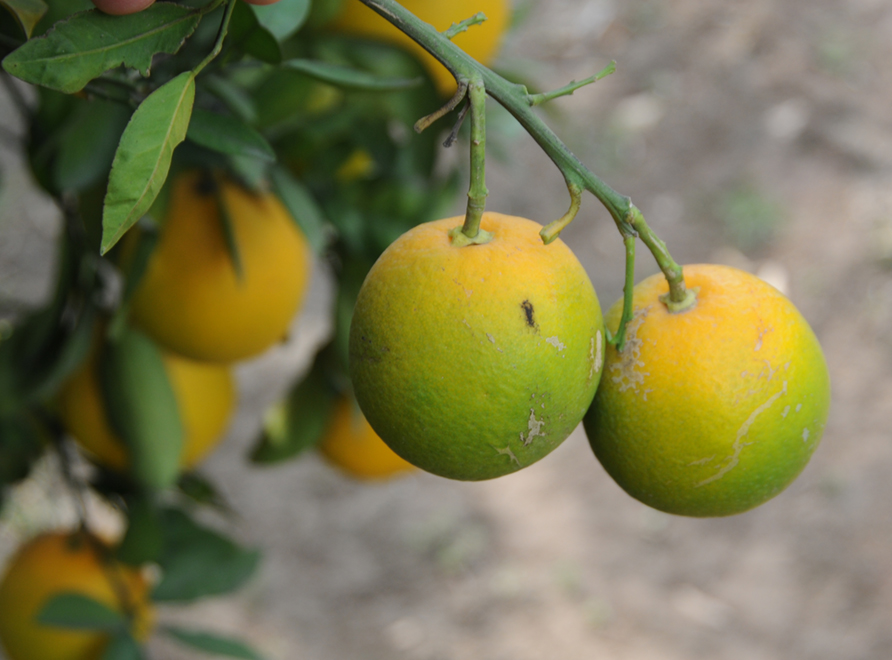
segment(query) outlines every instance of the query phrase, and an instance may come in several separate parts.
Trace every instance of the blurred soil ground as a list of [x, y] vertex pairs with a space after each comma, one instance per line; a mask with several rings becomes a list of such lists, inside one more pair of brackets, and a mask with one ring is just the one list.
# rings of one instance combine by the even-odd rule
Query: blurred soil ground
[[[615, 58], [618, 73], [551, 105], [549, 121], [575, 152], [613, 187], [631, 196], [680, 262], [723, 262], [752, 270], [785, 290], [812, 324], [826, 351], [833, 384], [833, 406], [822, 444], [801, 477], [782, 496], [751, 512], [727, 519], [693, 520], [659, 514], [630, 499], [603, 473], [579, 430], [551, 456], [523, 472], [491, 482], [465, 485], [421, 474], [381, 485], [355, 484], [331, 470], [315, 456], [269, 469], [247, 467], [243, 460], [259, 425], [259, 413], [306, 363], [309, 350], [326, 336], [329, 291], [324, 271], [317, 272], [311, 301], [288, 344], [240, 370], [242, 409], [224, 446], [204, 466], [239, 513], [230, 523], [242, 540], [263, 547], [265, 558], [259, 576], [235, 597], [164, 610], [161, 617], [243, 635], [274, 660], [592, 660], [887, 660], [892, 654], [892, 236], [892, 3], [882, 0], [628, 0], [539, 0], [506, 44], [503, 65], [543, 91], [591, 75]], [[26, 174], [6, 154], [0, 248], [0, 296], [31, 302], [45, 294], [56, 224], [51, 209], [16, 198]], [[564, 213], [568, 202], [561, 177], [532, 141], [503, 117], [491, 121], [490, 133], [505, 157], [488, 168], [489, 208], [547, 221]], [[590, 197], [564, 238], [588, 269], [606, 309], [621, 293], [623, 249], [607, 213]], [[1, 551], [8, 552], [19, 535], [64, 514], [38, 506], [55, 498], [47, 476], [39, 476], [22, 491], [0, 534]], [[160, 640], [151, 647], [155, 659], [190, 657]], [[639, 252], [639, 278], [657, 270], [643, 248]]]

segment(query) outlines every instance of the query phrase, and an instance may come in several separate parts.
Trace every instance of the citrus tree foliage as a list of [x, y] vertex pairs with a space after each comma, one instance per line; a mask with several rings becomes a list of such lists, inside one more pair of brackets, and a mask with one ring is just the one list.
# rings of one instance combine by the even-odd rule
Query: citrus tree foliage
[[[266, 7], [216, 0], [158, 4], [124, 18], [103, 14], [82, 0], [2, 0], [0, 42], [4, 82], [24, 120], [26, 155], [34, 179], [62, 210], [63, 232], [58, 246], [56, 285], [50, 302], [14, 315], [11, 335], [0, 340], [0, 483], [4, 488], [22, 480], [45, 452], [57, 452], [66, 467], [75, 451], [54, 403], [61, 388], [98, 349], [97, 389], [110, 430], [125, 444], [130, 463], [123, 472], [97, 464], [87, 485], [70, 476], [73, 490], [91, 487], [127, 515], [127, 530], [115, 552], [118, 561], [138, 566], [151, 561], [162, 569], [151, 596], [156, 602], [189, 601], [236, 590], [256, 570], [259, 554], [196, 522], [196, 512], [205, 506], [228, 512], [211, 482], [196, 471], [181, 472], [179, 458], [185, 435], [183, 417], [159, 345], [129, 323], [129, 305], [149, 262], [170, 201], [170, 183], [182, 172], [199, 169], [225, 176], [256, 192], [276, 194], [318, 258], [328, 261], [337, 279], [333, 337], [283, 403], [272, 413], [249, 458], [262, 464], [288, 459], [318, 445], [336, 402], [347, 391], [347, 335], [355, 297], [368, 269], [384, 248], [409, 227], [444, 215], [459, 188], [455, 171], [434, 168], [443, 135], [433, 130], [418, 135], [410, 127], [444, 101], [421, 63], [403, 50], [380, 42], [351, 37], [325, 27], [340, 8], [339, 0], [284, 0]], [[140, 657], [141, 650], [117, 612], [80, 594], [60, 593], [40, 614], [43, 624], [113, 635], [104, 657], [108, 660]], [[167, 628], [162, 631], [182, 643], [218, 655], [241, 658], [260, 657], [243, 643], [215, 632]], [[238, 275], [240, 251], [224, 204], [219, 212], [232, 268]]]

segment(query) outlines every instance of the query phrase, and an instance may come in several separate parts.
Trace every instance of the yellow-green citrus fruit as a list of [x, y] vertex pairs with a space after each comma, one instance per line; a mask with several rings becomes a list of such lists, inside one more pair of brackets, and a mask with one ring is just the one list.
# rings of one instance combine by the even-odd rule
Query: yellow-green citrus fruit
[[320, 453], [332, 464], [351, 477], [362, 479], [383, 479], [403, 474], [415, 468], [391, 450], [373, 430], [352, 397], [343, 396], [337, 403], [328, 428], [319, 446]]
[[[487, 66], [497, 54], [501, 39], [510, 21], [510, 4], [508, 0], [403, 0], [399, 3], [412, 13], [441, 32], [446, 30], [452, 25], [483, 11], [488, 19], [481, 24], [473, 26], [453, 38], [452, 42], [477, 61]], [[405, 48], [421, 60], [433, 78], [439, 91], [444, 94], [452, 94], [456, 88], [455, 80], [451, 73], [422, 47], [408, 36], [358, 0], [344, 0], [342, 10], [331, 26], [335, 30], [388, 42]]]
[[570, 249], [561, 240], [543, 246], [538, 222], [487, 212], [480, 226], [494, 236], [488, 243], [457, 248], [448, 232], [462, 224], [463, 217], [450, 218], [419, 225], [398, 238], [374, 264], [359, 293], [350, 330], [350, 368], [356, 397], [371, 426], [396, 453], [420, 468], [445, 477], [466, 480], [483, 480], [514, 472], [544, 457], [562, 442], [578, 424], [589, 405], [600, 380], [604, 342], [603, 321], [598, 300], [588, 276]]
[[140, 641], [147, 637], [154, 620], [154, 611], [148, 599], [148, 584], [139, 571], [114, 561], [102, 541], [83, 532], [41, 534], [20, 548], [10, 561], [0, 585], [0, 640], [9, 660], [99, 660], [108, 642], [108, 635], [100, 632], [68, 629], [44, 625], [37, 622], [37, 616], [50, 600], [61, 593], [77, 593], [95, 600], [127, 615], [131, 621], [131, 632]]
[[[634, 287], [634, 317], [627, 327], [627, 339], [622, 353], [608, 346], [604, 378], [584, 423], [591, 446], [604, 468], [626, 492], [649, 506], [671, 513], [692, 516], [725, 516], [749, 510], [781, 492], [802, 471], [819, 442], [827, 418], [830, 399], [829, 375], [820, 345], [805, 319], [785, 296], [759, 278], [736, 269], [715, 265], [684, 266], [685, 284], [698, 292], [695, 306], [673, 314], [659, 298], [669, 290], [663, 275], [652, 276]], [[616, 330], [623, 308], [620, 300], [605, 315], [608, 328]]]
[[[311, 254], [306, 240], [280, 201], [272, 194], [256, 194], [228, 180], [218, 184], [210, 176], [191, 171], [174, 181], [160, 239], [132, 301], [132, 316], [135, 323], [160, 344], [182, 355], [197, 360], [229, 362], [257, 355], [283, 338], [305, 295], [310, 275]], [[217, 198], [222, 199], [231, 222], [243, 276], [238, 276], [228, 249]]]
[[[184, 432], [180, 463], [183, 470], [192, 468], [214, 449], [221, 440], [229, 422], [236, 400], [235, 382], [229, 365], [194, 361], [170, 352], [163, 352], [164, 366], [176, 397]], [[57, 410], [64, 426], [82, 448], [100, 464], [121, 472], [128, 470], [129, 461], [124, 443], [110, 428], [101, 393], [98, 371], [98, 343], [89, 358], [61, 389], [57, 401]]]

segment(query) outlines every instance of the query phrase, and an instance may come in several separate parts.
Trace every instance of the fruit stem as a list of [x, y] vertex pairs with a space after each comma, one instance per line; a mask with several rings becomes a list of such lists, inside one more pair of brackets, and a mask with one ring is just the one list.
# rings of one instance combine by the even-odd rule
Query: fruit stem
[[684, 280], [682, 267], [673, 259], [667, 249], [665, 244], [649, 227], [640, 211], [635, 206], [631, 204], [629, 223], [654, 256], [669, 285], [669, 294], [661, 299], [667, 306], [671, 312], [681, 312], [695, 304], [696, 300], [696, 291], [687, 288]]
[[567, 182], [567, 186], [571, 199], [571, 203], [567, 212], [560, 218], [550, 223], [539, 232], [544, 244], [547, 245], [559, 237], [562, 230], [568, 226], [576, 216], [580, 208], [581, 202], [582, 189], [575, 183], [571, 182]]
[[623, 310], [616, 334], [612, 338], [608, 336], [608, 341], [615, 347], [618, 352], [622, 352], [625, 342], [626, 327], [633, 317], [633, 298], [635, 271], [636, 236], [628, 235], [623, 238], [625, 250], [625, 279], [623, 291]]
[[491, 239], [491, 234], [480, 229], [480, 224], [488, 191], [485, 184], [485, 144], [486, 140], [485, 119], [486, 90], [481, 77], [475, 74], [468, 85], [468, 96], [470, 103], [471, 126], [470, 161], [471, 173], [467, 207], [464, 223], [460, 232], [464, 238], [460, 238], [456, 233], [452, 235], [454, 245], [465, 244], [465, 239], [476, 244], [487, 242]]

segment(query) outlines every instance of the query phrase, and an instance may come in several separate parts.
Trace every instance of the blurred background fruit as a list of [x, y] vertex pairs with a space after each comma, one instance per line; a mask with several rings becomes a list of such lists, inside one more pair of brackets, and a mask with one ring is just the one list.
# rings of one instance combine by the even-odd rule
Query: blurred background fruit
[[303, 299], [309, 282], [312, 255], [304, 237], [280, 201], [271, 194], [255, 194], [229, 179], [196, 171], [184, 173], [173, 183], [159, 241], [132, 301], [132, 320], [162, 345], [194, 360], [229, 362], [255, 356], [283, 338]]
[[0, 640], [9, 660], [100, 660], [109, 640], [109, 633], [63, 629], [39, 623], [35, 618], [52, 598], [63, 593], [72, 593], [88, 597], [126, 616], [132, 635], [141, 641], [146, 638], [153, 624], [153, 609], [148, 600], [149, 585], [138, 570], [115, 561], [111, 549], [101, 540], [84, 532], [50, 532], [39, 535], [21, 547], [7, 565], [0, 587]]

